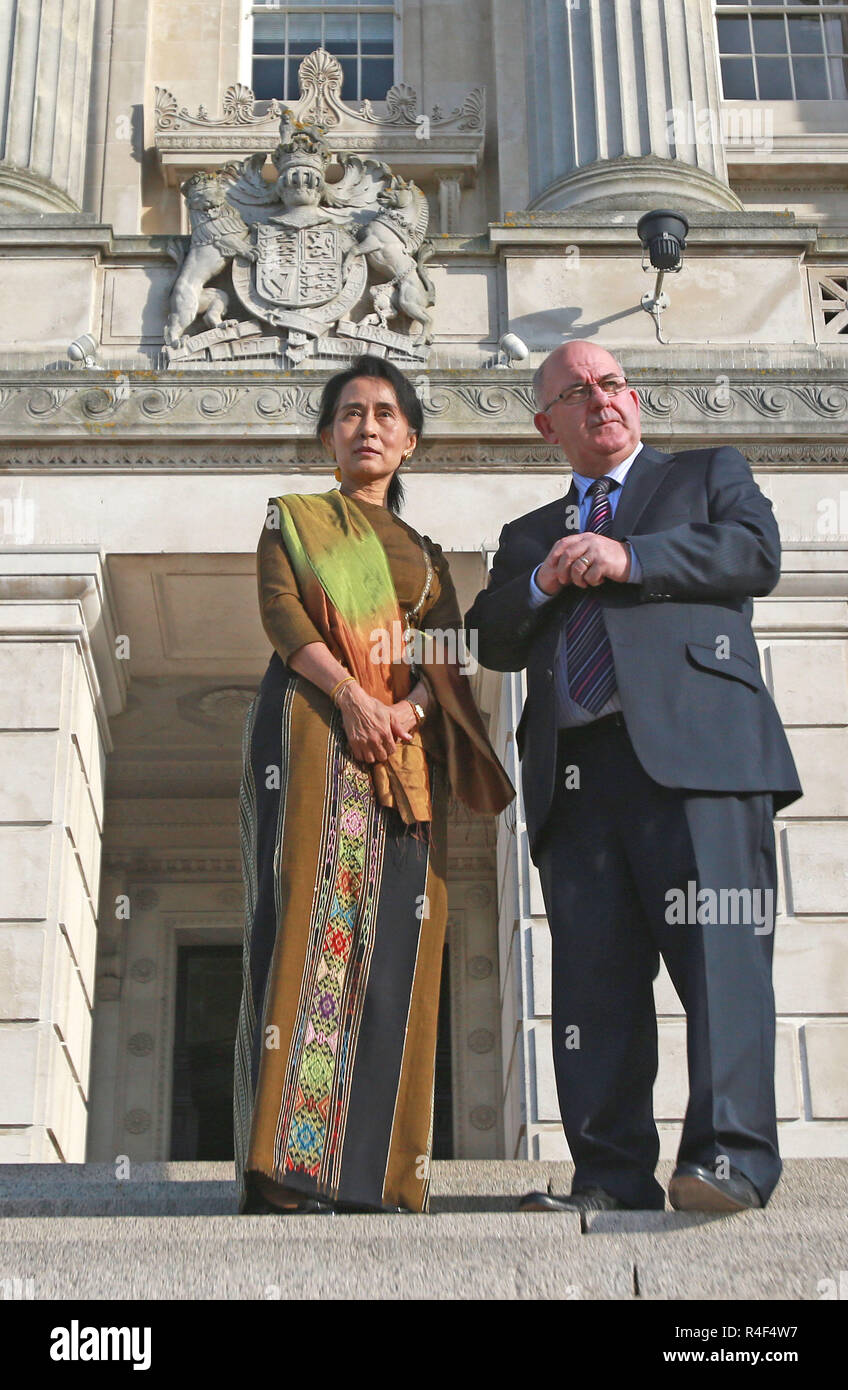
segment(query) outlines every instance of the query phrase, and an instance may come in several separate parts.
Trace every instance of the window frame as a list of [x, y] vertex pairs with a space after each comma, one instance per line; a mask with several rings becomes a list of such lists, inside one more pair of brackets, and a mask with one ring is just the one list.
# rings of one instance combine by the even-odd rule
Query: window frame
[[[329, 14], [352, 15], [391, 14], [393, 20], [392, 31], [392, 73], [386, 91], [401, 80], [402, 10], [399, 0], [381, 0], [377, 3], [367, 3], [363, 0], [349, 0], [348, 4], [335, 0], [269, 0], [243, 0], [243, 15], [245, 27], [245, 41], [241, 48], [242, 59], [240, 64], [241, 80], [253, 90], [255, 19], [275, 14], [287, 15], [300, 13], [323, 16]], [[358, 28], [357, 37], [357, 92], [362, 90], [362, 40]], [[286, 25], [285, 48], [279, 61], [297, 60], [297, 67], [307, 54], [288, 54], [288, 30]], [[298, 90], [287, 95], [279, 94], [276, 99], [292, 106], [301, 98]], [[356, 108], [367, 99], [357, 95], [350, 98], [342, 97], [346, 105]], [[381, 97], [366, 98], [374, 103], [385, 102], [385, 93]], [[354, 55], [342, 55], [340, 60]], [[266, 96], [256, 100], [270, 100]], [[296, 88], [296, 75], [293, 80]]]
[[[848, 22], [848, 5], [837, 3], [833, 0], [820, 0], [815, 9], [796, 0], [772, 0], [768, 3], [756, 4], [749, 0], [734, 0], [731, 4], [713, 0], [713, 14], [716, 49], [716, 59], [721, 101], [726, 102], [825, 102], [830, 103], [848, 100], [848, 38], [843, 38], [842, 60], [846, 70], [846, 94], [834, 96], [830, 65], [831, 55], [824, 45], [822, 51], [827, 91], [824, 97], [797, 96], [796, 77], [793, 59], [819, 55], [795, 54], [789, 44], [789, 33], [787, 28], [787, 47], [785, 51], [789, 70], [791, 93], [784, 97], [761, 96], [759, 92], [759, 79], [757, 57], [784, 56], [780, 54], [757, 53], [751, 22], [753, 19], [782, 18], [840, 18]], [[747, 54], [739, 54], [740, 58], [749, 57], [752, 63], [755, 94], [747, 97], [728, 96], [724, 89], [723, 58], [734, 58], [734, 54], [722, 53], [719, 31], [719, 19], [748, 19], [751, 47]]]

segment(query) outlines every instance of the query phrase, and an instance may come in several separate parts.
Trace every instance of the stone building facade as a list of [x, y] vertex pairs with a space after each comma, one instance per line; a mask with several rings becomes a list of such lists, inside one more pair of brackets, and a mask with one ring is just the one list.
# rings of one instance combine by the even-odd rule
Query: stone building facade
[[[238, 260], [213, 282], [229, 297], [224, 325], [197, 323], [166, 343], [171, 296], [192, 227], [181, 184], [275, 150], [284, 102], [322, 129], [334, 158], [380, 161], [427, 198], [432, 338], [416, 352], [395, 344], [422, 395], [427, 426], [407, 479], [407, 519], [445, 547], [465, 607], [482, 583], [503, 522], [566, 491], [568, 470], [533, 430], [532, 371], [549, 349], [571, 337], [593, 338], [617, 354], [641, 395], [645, 439], [662, 449], [728, 441], [742, 448], [776, 510], [784, 543], [782, 582], [754, 611], [765, 676], [786, 724], [806, 792], [778, 824], [780, 899], [776, 933], [777, 1091], [785, 1155], [848, 1155], [848, 380], [848, 36], [836, 5], [717, 5], [705, 0], [398, 0], [389, 5], [188, 0], [25, 0], [0, 4], [0, 1020], [0, 1162], [223, 1157], [228, 1028], [243, 923], [237, 816], [241, 721], [270, 655], [256, 607], [255, 550], [269, 495], [330, 486], [329, 467], [314, 439], [315, 400], [344, 351], [276, 327], [227, 330], [251, 315], [233, 296]], [[549, 942], [538, 878], [529, 858], [520, 802], [496, 823], [457, 819], [451, 834], [449, 955], [442, 1042], [443, 1153], [460, 1157], [565, 1157], [550, 1056]], [[684, 211], [691, 224], [681, 273], [665, 280], [670, 302], [660, 317], [646, 312], [637, 219], [656, 206]], [[686, 1098], [684, 1018], [664, 970], [656, 984], [662, 1051], [655, 1101], [665, 1155], [673, 1153]], [[514, 780], [522, 679], [480, 671], [474, 681], [494, 739]], [[382, 317], [377, 345], [409, 329]], [[498, 346], [509, 331], [528, 352], [513, 358]]]

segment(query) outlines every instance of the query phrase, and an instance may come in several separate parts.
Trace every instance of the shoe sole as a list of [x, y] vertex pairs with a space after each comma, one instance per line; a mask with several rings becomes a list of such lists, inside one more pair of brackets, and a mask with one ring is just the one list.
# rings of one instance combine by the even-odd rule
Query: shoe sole
[[739, 1202], [695, 1176], [683, 1176], [672, 1180], [669, 1189], [669, 1198], [671, 1205], [675, 1210], [729, 1213], [755, 1209], [745, 1203]]

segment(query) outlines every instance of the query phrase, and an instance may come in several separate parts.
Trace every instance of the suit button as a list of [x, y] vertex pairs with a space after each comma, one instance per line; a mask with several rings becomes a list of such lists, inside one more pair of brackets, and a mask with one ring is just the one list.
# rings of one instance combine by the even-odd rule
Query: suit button
[[553, 679], [553, 670], [549, 668], [545, 672], [546, 678], [550, 680]]

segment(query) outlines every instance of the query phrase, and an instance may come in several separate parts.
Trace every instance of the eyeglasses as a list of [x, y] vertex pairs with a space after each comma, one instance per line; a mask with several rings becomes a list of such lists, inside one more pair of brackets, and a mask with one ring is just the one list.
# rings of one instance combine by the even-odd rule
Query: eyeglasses
[[568, 405], [587, 402], [591, 397], [593, 392], [598, 386], [608, 398], [624, 391], [628, 385], [627, 379], [623, 376], [611, 375], [601, 379], [597, 382], [585, 382], [576, 384], [566, 389], [553, 398], [543, 409], [543, 413], [547, 413], [559, 400]]

